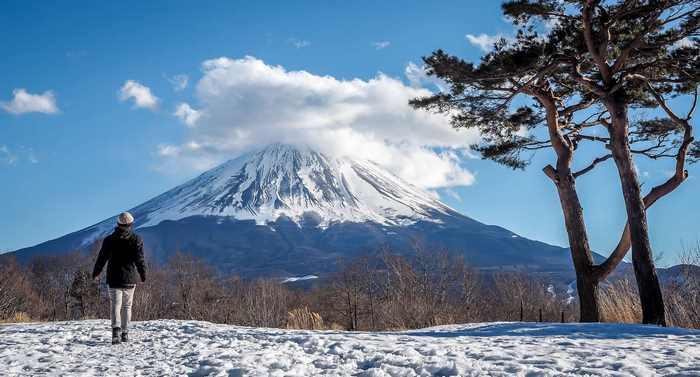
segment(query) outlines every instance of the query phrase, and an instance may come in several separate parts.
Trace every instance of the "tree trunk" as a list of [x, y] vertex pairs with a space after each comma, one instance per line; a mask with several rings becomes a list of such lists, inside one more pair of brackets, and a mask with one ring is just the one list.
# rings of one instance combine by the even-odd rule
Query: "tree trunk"
[[577, 273], [577, 288], [580, 306], [580, 322], [600, 322], [602, 319], [599, 303], [599, 292], [598, 288], [599, 284], [598, 280], [591, 276], [587, 276]]
[[546, 110], [546, 116], [550, 140], [557, 155], [556, 169], [549, 165], [544, 168], [544, 172], [556, 185], [564, 217], [572, 257], [577, 279], [577, 288], [580, 305], [580, 322], [599, 322], [601, 319], [597, 286], [599, 281], [596, 277], [592, 255], [588, 241], [586, 227], [583, 215], [583, 210], [576, 190], [574, 173], [570, 170], [575, 146], [562, 134], [559, 126], [558, 109], [552, 91], [546, 93], [540, 92], [534, 94]]
[[522, 322], [524, 321], [524, 304], [523, 299], [521, 296], [520, 303], [520, 312], [519, 321]]
[[588, 240], [582, 209], [575, 185], [575, 179], [570, 171], [560, 166], [560, 170], [565, 170], [563, 175], [556, 171], [549, 165], [544, 172], [553, 179], [557, 187], [566, 227], [572, 257], [577, 279], [577, 288], [580, 305], [580, 322], [601, 322], [601, 316], [599, 304], [598, 280], [594, 274], [594, 264]]
[[658, 277], [655, 269], [649, 237], [645, 206], [642, 196], [638, 179], [629, 145], [627, 112], [625, 106], [612, 100], [606, 104], [612, 117], [612, 126], [610, 131], [612, 155], [617, 167], [619, 175], [628, 218], [632, 248], [632, 258], [635, 275], [639, 292], [643, 315], [643, 323], [647, 324], [666, 325], [664, 304]]

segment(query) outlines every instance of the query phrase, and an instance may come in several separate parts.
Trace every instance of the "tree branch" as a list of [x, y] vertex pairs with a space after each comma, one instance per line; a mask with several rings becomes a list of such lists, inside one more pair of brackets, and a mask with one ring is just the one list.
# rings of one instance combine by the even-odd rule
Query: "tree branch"
[[559, 111], [559, 115], [562, 116], [568, 116], [577, 111], [583, 110], [589, 107], [595, 103], [595, 99], [589, 99], [591, 100], [582, 101], [576, 104], [567, 107]]
[[613, 154], [607, 154], [607, 155], [599, 157], [593, 160], [593, 162], [585, 168], [573, 173], [574, 177], [577, 178], [587, 173], [595, 168], [595, 166], [611, 158]]
[[592, 136], [580, 134], [576, 134], [573, 138], [580, 139], [591, 141], [595, 141], [605, 143], [607, 144], [610, 140], [609, 138], [603, 137]]
[[693, 97], [693, 101], [690, 109], [687, 115], [686, 116], [685, 120], [688, 121], [691, 119], [694, 112], [696, 108], [698, 96], [698, 88], [696, 85], [695, 90], [695, 92]]
[[[623, 48], [618, 58], [614, 63], [611, 69], [612, 74], [614, 74], [620, 70], [624, 65], [627, 61], [632, 51], [637, 48], [642, 46], [644, 42], [644, 37], [656, 24], [655, 22], [651, 22], [651, 20], [647, 20], [647, 22], [644, 27], [633, 39], [628, 45]], [[657, 15], [653, 17], [654, 19], [658, 18], [658, 13], [655, 14]]]
[[584, 38], [587, 48], [600, 72], [604, 82], [608, 83], [610, 80], [610, 68], [606, 62], [599, 53], [599, 51], [595, 46], [592, 29], [592, 8], [599, 2], [595, 0], [587, 0], [583, 8], [582, 17], [583, 24]]
[[663, 98], [649, 82], [650, 81], [646, 80], [647, 86], [652, 95], [660, 106], [674, 122], [681, 124], [685, 123], [685, 120], [676, 115], [668, 106], [666, 102]]
[[605, 96], [606, 94], [605, 90], [599, 86], [593, 81], [583, 76], [580, 71], [580, 67], [577, 65], [573, 66], [572, 76], [574, 80], [578, 82], [591, 92], [601, 97]]

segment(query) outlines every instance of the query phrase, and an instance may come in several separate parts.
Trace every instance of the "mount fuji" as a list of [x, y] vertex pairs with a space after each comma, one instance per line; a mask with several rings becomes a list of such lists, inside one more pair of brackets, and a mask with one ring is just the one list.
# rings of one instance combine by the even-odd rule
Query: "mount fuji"
[[[356, 159], [331, 157], [304, 146], [274, 144], [229, 161], [130, 210], [134, 216], [137, 232], [143, 236], [148, 257], [157, 262], [164, 262], [177, 251], [188, 252], [203, 258], [223, 272], [249, 277], [286, 277], [328, 273], [333, 271], [339, 258], [368, 254], [384, 248], [403, 255], [415, 252], [415, 244], [463, 255], [467, 263], [476, 268], [492, 270], [526, 269], [532, 272], [563, 273], [569, 276], [572, 271], [569, 250], [524, 238], [504, 228], [484, 224], [461, 214], [441, 202], [434, 196], [406, 182], [374, 163]], [[64, 253], [76, 250], [89, 250], [114, 228], [114, 216], [92, 226], [50, 241], [13, 252], [21, 260], [27, 260], [36, 255]]]

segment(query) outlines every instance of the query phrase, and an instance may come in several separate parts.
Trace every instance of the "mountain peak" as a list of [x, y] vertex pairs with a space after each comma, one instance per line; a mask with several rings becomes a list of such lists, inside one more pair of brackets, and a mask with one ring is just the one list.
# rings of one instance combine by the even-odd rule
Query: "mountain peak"
[[278, 154], [293, 153], [313, 153], [314, 151], [308, 144], [290, 143], [275, 142], [267, 145], [259, 150], [259, 152], [266, 153], [274, 153]]
[[[154, 226], [165, 220], [177, 220], [192, 216], [218, 216], [234, 218], [240, 220], [253, 220], [262, 225], [284, 216], [298, 223], [307, 216], [314, 216], [321, 228], [336, 223], [349, 222], [362, 223], [368, 221], [384, 225], [407, 225], [421, 220], [439, 222], [434, 215], [452, 213], [450, 209], [428, 193], [407, 183], [372, 162], [347, 158], [334, 158], [319, 152], [306, 145], [276, 143], [228, 161], [173, 189], [131, 210], [135, 216], [137, 227]], [[95, 226], [101, 231], [110, 230], [111, 219]]]

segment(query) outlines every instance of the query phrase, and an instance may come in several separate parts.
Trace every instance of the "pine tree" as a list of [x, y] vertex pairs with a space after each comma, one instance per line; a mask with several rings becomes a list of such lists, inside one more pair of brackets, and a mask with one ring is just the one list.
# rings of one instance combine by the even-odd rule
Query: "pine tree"
[[[700, 144], [694, 141], [691, 119], [696, 106], [700, 66], [699, 52], [700, 0], [629, 0], [607, 1], [583, 0], [518, 0], [504, 3], [502, 9], [515, 25], [518, 32], [512, 40], [500, 39], [477, 65], [438, 50], [424, 59], [428, 73], [445, 81], [450, 90], [411, 101], [412, 106], [449, 114], [454, 128], [477, 128], [482, 134], [482, 141], [474, 147], [483, 157], [517, 169], [526, 168], [531, 151], [550, 148], [555, 152], [556, 164], [545, 166], [544, 171], [556, 186], [563, 212], [577, 279], [582, 321], [599, 321], [598, 286], [616, 267], [630, 248], [642, 306], [644, 323], [665, 325], [664, 304], [649, 242], [646, 208], [678, 187], [689, 176], [684, 165], [700, 158]], [[628, 220], [618, 245], [602, 264], [594, 264], [575, 180], [611, 158], [615, 162], [624, 199]], [[667, 158], [675, 159], [675, 175], [642, 197], [633, 155], [657, 160]], [[604, 153], [581, 170], [573, 171], [576, 152], [593, 145], [603, 146]], [[672, 109], [667, 99], [684, 95], [692, 97], [690, 108], [681, 115]], [[645, 118], [639, 109], [661, 108], [663, 117]], [[595, 129], [605, 130], [605, 136], [597, 136]], [[631, 121], [631, 111], [639, 120]]]

